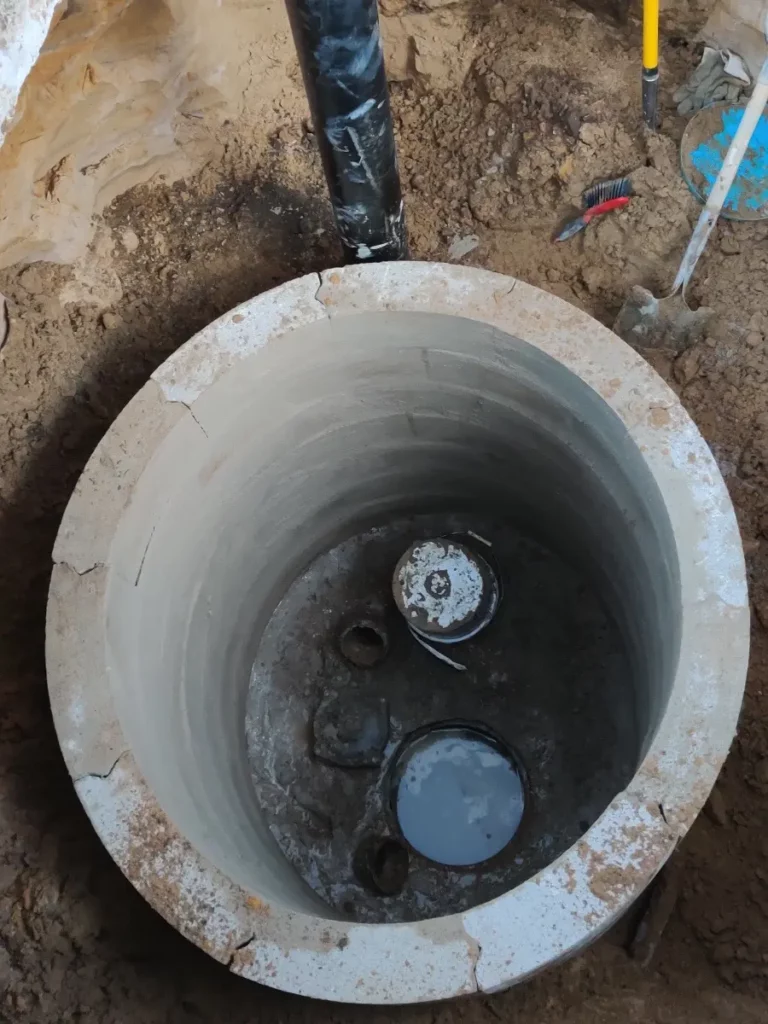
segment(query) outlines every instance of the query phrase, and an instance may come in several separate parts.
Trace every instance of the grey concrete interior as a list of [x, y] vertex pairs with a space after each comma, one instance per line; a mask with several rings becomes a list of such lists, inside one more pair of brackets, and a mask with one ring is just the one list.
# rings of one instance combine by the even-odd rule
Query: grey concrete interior
[[422, 313], [376, 313], [322, 320], [272, 344], [217, 381], [191, 408], [199, 429], [174, 428], [157, 452], [115, 534], [111, 564], [138, 567], [136, 573], [113, 574], [106, 605], [111, 682], [122, 727], [150, 787], [171, 819], [199, 850], [239, 884], [289, 908], [335, 917], [284, 860], [264, 823], [250, 777], [243, 724], [250, 671], [262, 631], [289, 583], [319, 552], [388, 515], [411, 514], [442, 501], [499, 509], [590, 577], [622, 631], [632, 666], [636, 709], [647, 747], [659, 722], [673, 678], [679, 649], [681, 602], [672, 531], [657, 487], [624, 426], [598, 395], [566, 369], [533, 347], [475, 321]]
[[[478, 508], [392, 518], [321, 553], [291, 584], [263, 632], [251, 678], [245, 725], [253, 781], [265, 819], [284, 856], [315, 891], [349, 920], [370, 923], [427, 920], [465, 911], [515, 889], [579, 840], [636, 773], [640, 742], [630, 665], [620, 633], [593, 587], [564, 559], [519, 531], [504, 505], [481, 512]], [[526, 811], [514, 833], [493, 857], [454, 866], [427, 857], [411, 842], [401, 886], [386, 891], [371, 882], [370, 860], [356, 855], [384, 837], [410, 843], [394, 810], [397, 752], [425, 730], [448, 721], [470, 723], [510, 752], [524, 779]], [[480, 548], [479, 536], [487, 541], [481, 554], [490, 559], [503, 596], [492, 621], [476, 636], [449, 648], [464, 670], [460, 671], [427, 651], [412, 635], [393, 598], [393, 568], [417, 538], [454, 537]], [[348, 663], [337, 640], [343, 623], [359, 619], [378, 622], [388, 637], [389, 652], [371, 670]], [[466, 814], [464, 833], [475, 834], [508, 808], [489, 791], [470, 804], [478, 779], [469, 776], [458, 784]], [[431, 802], [420, 816], [434, 841], [445, 812], [443, 835], [457, 841], [463, 831], [454, 809]], [[354, 737], [353, 750], [365, 752], [365, 765], [348, 766], [349, 737]]]

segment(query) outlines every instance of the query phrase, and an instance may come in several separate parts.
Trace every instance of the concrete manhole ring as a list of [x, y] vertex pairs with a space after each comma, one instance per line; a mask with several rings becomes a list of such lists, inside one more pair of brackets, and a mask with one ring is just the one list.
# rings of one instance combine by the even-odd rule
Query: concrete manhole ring
[[[106, 848], [135, 887], [174, 927], [237, 974], [280, 989], [318, 998], [361, 1003], [407, 1003], [499, 990], [578, 950], [610, 926], [652, 879], [702, 808], [733, 739], [744, 687], [748, 646], [748, 606], [741, 544], [729, 496], [710, 451], [671, 390], [637, 354], [587, 314], [533, 287], [494, 273], [427, 262], [343, 268], [301, 278], [244, 303], [206, 328], [168, 359], [127, 406], [94, 452], [67, 508], [55, 546], [47, 625], [47, 659], [50, 697], [61, 747], [81, 801]], [[490, 478], [502, 479], [547, 529], [568, 533], [603, 584], [631, 652], [645, 730], [634, 776], [577, 843], [533, 877], [492, 901], [458, 914], [406, 924], [359, 924], [341, 920], [291, 871], [264, 825], [248, 773], [242, 724], [254, 638], [289, 575], [302, 567], [295, 547], [314, 493], [314, 542], [330, 534], [351, 502], [358, 515], [387, 508], [393, 450], [403, 453], [403, 488], [411, 485], [434, 447], [460, 472], [474, 473], [470, 447], [487, 437]], [[334, 460], [315, 457], [349, 424], [360, 441], [345, 443]], [[519, 472], [499, 472], [496, 442], [514, 447]]]

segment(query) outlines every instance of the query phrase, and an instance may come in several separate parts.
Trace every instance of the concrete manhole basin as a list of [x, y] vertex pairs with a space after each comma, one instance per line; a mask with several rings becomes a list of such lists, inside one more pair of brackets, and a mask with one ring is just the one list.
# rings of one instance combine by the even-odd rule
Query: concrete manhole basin
[[[611, 925], [653, 878], [706, 801], [734, 734], [747, 669], [748, 611], [741, 543], [726, 488], [703, 440], [671, 391], [638, 355], [588, 315], [528, 285], [485, 271], [431, 264], [402, 263], [341, 269], [299, 279], [247, 302], [201, 332], [157, 370], [104, 437], [78, 483], [56, 541], [47, 628], [49, 688], [60, 744], [79, 795], [105, 846], [137, 889], [182, 933], [240, 975], [307, 996], [363, 1003], [413, 1002], [503, 988], [581, 948]], [[421, 615], [453, 587], [461, 597], [459, 625]], [[436, 560], [423, 579], [411, 571], [427, 545]], [[477, 591], [457, 586], [455, 560]]]

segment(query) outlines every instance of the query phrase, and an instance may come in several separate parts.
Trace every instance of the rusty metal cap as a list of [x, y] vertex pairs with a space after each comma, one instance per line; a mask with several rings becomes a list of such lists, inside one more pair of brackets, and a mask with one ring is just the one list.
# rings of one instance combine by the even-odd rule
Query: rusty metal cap
[[491, 619], [497, 603], [498, 587], [493, 571], [483, 558], [458, 541], [444, 538], [419, 541], [411, 546], [399, 560], [393, 576], [393, 595], [398, 608], [414, 631], [436, 641], [455, 642], [473, 635]]

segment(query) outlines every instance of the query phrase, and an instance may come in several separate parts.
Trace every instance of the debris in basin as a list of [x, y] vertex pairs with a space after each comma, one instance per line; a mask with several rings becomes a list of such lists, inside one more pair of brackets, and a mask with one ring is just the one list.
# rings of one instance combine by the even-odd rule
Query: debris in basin
[[449, 665], [459, 671], [466, 671], [466, 665], [462, 664], [451, 658], [444, 653], [434, 648], [423, 639], [411, 628], [409, 631], [416, 641], [426, 650], [436, 658]]
[[412, 632], [425, 639], [438, 643], [457, 643], [475, 636], [491, 621], [498, 605], [499, 587], [495, 573], [485, 559], [462, 543], [451, 539], [431, 539], [414, 543], [400, 559], [393, 574], [392, 589], [397, 607], [405, 618]]
[[389, 715], [387, 699], [378, 696], [360, 693], [342, 695], [333, 692], [326, 695], [315, 714], [313, 725], [314, 747], [315, 757], [330, 765], [347, 768], [376, 767], [381, 763], [389, 735]]

